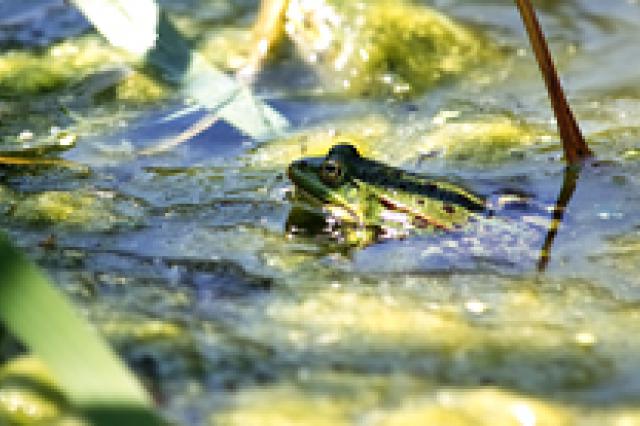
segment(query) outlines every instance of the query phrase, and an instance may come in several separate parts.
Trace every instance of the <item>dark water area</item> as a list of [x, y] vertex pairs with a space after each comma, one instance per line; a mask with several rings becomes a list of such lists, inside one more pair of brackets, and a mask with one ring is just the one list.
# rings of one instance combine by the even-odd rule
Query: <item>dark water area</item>
[[0, 3], [0, 47], [39, 47], [46, 46], [55, 41], [68, 37], [77, 35], [90, 29], [90, 25], [84, 17], [76, 10], [61, 0], [34, 0], [26, 1], [4, 0]]

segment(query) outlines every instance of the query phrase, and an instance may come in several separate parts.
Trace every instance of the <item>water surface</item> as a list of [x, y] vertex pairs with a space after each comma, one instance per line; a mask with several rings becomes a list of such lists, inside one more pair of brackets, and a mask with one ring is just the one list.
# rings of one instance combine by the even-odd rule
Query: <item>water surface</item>
[[[433, 248], [446, 246], [442, 237], [429, 236], [375, 245], [346, 255], [324, 240], [287, 235], [285, 224], [290, 208], [285, 167], [269, 155], [278, 140], [258, 146], [223, 122], [160, 156], [141, 156], [138, 151], [186, 128], [204, 114], [196, 109], [171, 117], [189, 106], [168, 88], [145, 98], [134, 80], [132, 98], [99, 79], [107, 69], [127, 63], [107, 52], [84, 66], [87, 76], [60, 75], [60, 85], [22, 96], [0, 95], [0, 133], [2, 151], [64, 151], [60, 157], [85, 165], [90, 172], [65, 167], [41, 168], [2, 167], [0, 200], [1, 226], [43, 266], [152, 389], [167, 416], [183, 424], [633, 424], [640, 423], [640, 339], [640, 212], [640, 46], [640, 5], [632, 0], [535, 2], [573, 107], [599, 162], [583, 170], [553, 246], [547, 271], [535, 270], [548, 220], [529, 228], [514, 218], [510, 232], [496, 231], [486, 242], [487, 258], [433, 256]], [[481, 33], [501, 55], [500, 59], [441, 84], [412, 100], [346, 99], [312, 94], [316, 83], [300, 60], [284, 59], [264, 70], [256, 90], [294, 123], [293, 134], [345, 132], [367, 119], [387, 123], [375, 147], [382, 158], [398, 166], [464, 182], [486, 195], [508, 190], [527, 194], [542, 210], [553, 206], [563, 183], [561, 151], [546, 95], [513, 2], [440, 0], [426, 3]], [[68, 48], [75, 39], [59, 40], [87, 32], [86, 22], [60, 2], [0, 2], [0, 45], [5, 59], [16, 50]], [[202, 47], [224, 27], [247, 28], [256, 2], [202, 1], [164, 2], [176, 20], [197, 33], [194, 38]], [[81, 45], [109, 51], [95, 35], [85, 34]], [[62, 130], [76, 135], [72, 149], [61, 148]], [[97, 87], [95, 96], [77, 97], [77, 88]], [[523, 130], [479, 126], [497, 120]], [[44, 20], [42, 13], [56, 13], [66, 24]], [[40, 244], [52, 235], [56, 244]], [[401, 156], [405, 149], [422, 155]], [[30, 26], [41, 30], [28, 37]]]

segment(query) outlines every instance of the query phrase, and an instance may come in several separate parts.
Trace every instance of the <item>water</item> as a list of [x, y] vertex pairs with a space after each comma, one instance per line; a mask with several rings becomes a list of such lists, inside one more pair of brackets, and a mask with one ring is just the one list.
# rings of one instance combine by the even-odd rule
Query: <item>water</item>
[[[186, 424], [640, 424], [639, 328], [640, 273], [640, 148], [637, 127], [640, 120], [639, 5], [633, 1], [576, 0], [569, 2], [535, 2], [571, 102], [599, 162], [583, 170], [555, 240], [546, 272], [540, 274], [535, 266], [545, 232], [497, 234], [485, 244], [517, 267], [484, 267], [457, 257], [424, 260], [436, 237], [390, 242], [346, 254], [319, 239], [287, 236], [284, 227], [290, 207], [285, 168], [292, 150], [276, 140], [259, 147], [223, 123], [168, 152], [153, 156], [138, 156], [139, 151], [185, 129], [203, 114], [196, 109], [169, 121], [166, 117], [187, 107], [173, 92], [143, 98], [141, 82], [133, 82], [136, 98], [124, 98], [122, 85], [79, 100], [69, 95], [86, 77], [62, 75], [60, 84], [43, 94], [37, 91], [21, 99], [0, 95], [0, 134], [3, 152], [37, 146], [45, 152], [61, 150], [53, 126], [78, 136], [62, 158], [89, 166], [90, 174], [66, 167], [40, 168], [4, 167], [0, 172], [0, 225], [43, 266], [150, 387], [167, 417]], [[294, 58], [283, 59], [263, 73], [256, 89], [291, 120], [309, 152], [319, 135], [370, 133], [375, 156], [394, 165], [465, 182], [483, 194], [511, 190], [528, 194], [539, 206], [553, 206], [563, 184], [563, 163], [550, 108], [515, 7], [509, 1], [425, 1], [480, 32], [501, 55], [410, 100], [343, 100], [315, 94], [308, 67]], [[86, 31], [86, 24], [60, 2], [0, 2], [0, 35], [0, 45], [28, 49]], [[200, 47], [216, 34], [211, 23], [242, 26], [251, 21], [252, 2], [178, 1], [169, 4], [176, 18], [196, 29]], [[114, 65], [111, 54], [96, 41], [100, 59], [89, 61], [84, 73]], [[69, 24], [43, 24], [43, 12], [73, 17]], [[41, 27], [43, 36], [29, 38], [15, 28]], [[38, 244], [53, 235], [54, 245]], [[215, 11], [203, 17], [197, 10]]]
[[32, 0], [17, 2], [9, 0], [1, 0], [0, 5], [0, 47], [15, 46], [45, 46], [56, 40], [76, 35], [88, 29], [90, 25], [83, 16], [74, 9], [65, 4], [63, 0]]

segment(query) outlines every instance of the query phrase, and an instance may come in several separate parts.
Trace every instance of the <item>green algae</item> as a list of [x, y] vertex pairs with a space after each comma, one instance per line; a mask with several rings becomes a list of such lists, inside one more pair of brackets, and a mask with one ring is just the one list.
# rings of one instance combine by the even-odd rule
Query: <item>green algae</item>
[[[469, 318], [469, 312], [447, 306], [434, 309], [425, 309], [399, 296], [386, 300], [373, 293], [346, 289], [314, 293], [312, 298], [291, 306], [277, 304], [270, 307], [268, 313], [280, 327], [290, 328], [288, 344], [301, 349], [309, 365], [339, 362], [343, 368], [374, 371], [411, 371], [414, 375], [424, 377], [437, 377], [446, 382], [471, 385], [489, 381], [527, 391], [581, 388], [594, 385], [611, 375], [611, 362], [604, 356], [577, 343], [574, 334], [563, 331], [555, 332], [544, 325], [522, 327], [505, 324], [499, 329], [473, 324]], [[521, 311], [530, 308], [520, 300], [514, 308]], [[296, 327], [299, 318], [306, 318], [304, 327]]]
[[[391, 381], [379, 376], [342, 373], [320, 374], [309, 373], [297, 379], [288, 380], [281, 384], [250, 388], [233, 396], [231, 406], [211, 415], [209, 424], [234, 425], [278, 425], [282, 424], [343, 425], [363, 423], [382, 426], [408, 426], [429, 424], [462, 426], [485, 425], [515, 426], [529, 424], [550, 426], [584, 424], [634, 424], [638, 421], [640, 413], [637, 408], [627, 407], [620, 409], [597, 408], [586, 410], [576, 407], [489, 386], [465, 388], [441, 387], [419, 382], [409, 376], [395, 376]], [[391, 401], [384, 403], [380, 398], [385, 394]]]
[[252, 41], [252, 35], [250, 30], [246, 28], [240, 28], [230, 27], [219, 29], [203, 39], [198, 48], [203, 55], [214, 64], [224, 69], [236, 71], [246, 64], [247, 58], [251, 55]]
[[[638, 418], [638, 410], [631, 407], [623, 409], [597, 405], [587, 410], [579, 402], [564, 404], [562, 394], [571, 389], [584, 389], [607, 381], [614, 373], [604, 352], [617, 347], [579, 329], [560, 331], [558, 315], [572, 317], [571, 306], [582, 306], [574, 297], [585, 297], [588, 287], [579, 286], [566, 294], [534, 290], [517, 290], [497, 304], [485, 303], [469, 301], [458, 307], [453, 304], [412, 300], [411, 295], [426, 291], [430, 287], [402, 287], [392, 281], [381, 294], [346, 284], [329, 291], [315, 292], [306, 302], [269, 306], [269, 316], [277, 319], [285, 340], [280, 340], [280, 333], [271, 334], [283, 356], [299, 352], [300, 363], [276, 383], [249, 387], [228, 396], [230, 400], [212, 415], [211, 424], [351, 424], [366, 420], [367, 424], [423, 424], [428, 420], [462, 425], [491, 424], [517, 425], [535, 419], [535, 424], [610, 424]], [[608, 315], [603, 310], [597, 315], [594, 335], [601, 336], [617, 327], [607, 322]], [[506, 319], [528, 317], [536, 313], [538, 325]], [[432, 358], [435, 350], [445, 357], [438, 362]], [[486, 353], [493, 345], [497, 351], [486, 359]], [[410, 356], [412, 350], [423, 345], [423, 349]], [[242, 328], [245, 333], [258, 324]], [[495, 363], [484, 361], [495, 356]], [[394, 360], [387, 364], [384, 357]], [[406, 292], [407, 299], [398, 296]]]
[[62, 86], [63, 83], [68, 80], [69, 74], [65, 75], [59, 72], [52, 71], [45, 61], [52, 59], [48, 58], [40, 58], [19, 52], [5, 56], [0, 67], [0, 72], [2, 76], [2, 80], [0, 80], [0, 88], [5, 93], [9, 93], [13, 92], [15, 95], [27, 93], [31, 94], [51, 91]]
[[85, 75], [107, 64], [124, 62], [127, 58], [119, 51], [110, 47], [94, 36], [90, 36], [61, 42], [41, 51], [10, 51], [0, 56], [0, 86], [3, 92], [3, 96], [19, 96], [39, 94], [61, 89], [67, 84], [75, 80], [80, 76]]
[[126, 200], [119, 201], [117, 195], [107, 192], [82, 190], [72, 191], [47, 191], [23, 196], [7, 193], [5, 189], [6, 198], [3, 204], [10, 205], [9, 213], [16, 220], [37, 225], [54, 225], [63, 227], [81, 229], [88, 231], [107, 231], [119, 226], [133, 227], [140, 223], [142, 218], [140, 206]]
[[[110, 46], [96, 36], [91, 35], [63, 41], [41, 50], [11, 50], [0, 55], [0, 88], [3, 98], [22, 98], [26, 96], [42, 95], [53, 92], [62, 92], [81, 79], [109, 66], [134, 65], [134, 59], [120, 50]], [[116, 86], [116, 94], [120, 100], [134, 102], [151, 102], [167, 97], [167, 90], [163, 85], [143, 76], [137, 71], [133, 71]]]
[[[104, 132], [106, 128], [112, 128], [119, 114], [115, 109], [123, 110], [123, 104], [137, 109], [142, 105], [156, 103], [169, 97], [171, 92], [168, 87], [140, 71], [131, 69], [135, 64], [133, 60], [121, 51], [108, 45], [95, 35], [88, 35], [68, 40], [38, 50], [12, 50], [0, 54], [0, 151], [1, 155], [39, 156], [72, 149], [79, 138], [97, 131]], [[111, 110], [108, 118], [90, 112], [99, 105]]]
[[438, 120], [438, 115], [434, 119], [438, 123], [420, 139], [420, 147], [427, 152], [435, 152], [448, 159], [456, 161], [470, 161], [484, 165], [498, 163], [516, 159], [520, 160], [528, 152], [541, 150], [554, 144], [559, 145], [556, 133], [544, 127], [533, 125], [505, 115], [486, 115], [481, 118], [465, 118], [442, 121]]
[[437, 393], [432, 400], [409, 400], [394, 410], [380, 410], [374, 415], [372, 424], [383, 426], [400, 425], [435, 424], [460, 425], [519, 425], [532, 423], [542, 425], [569, 425], [574, 424], [575, 419], [570, 411], [551, 403], [496, 389], [485, 388], [460, 391], [456, 390], [443, 390]]
[[[309, 65], [310, 71], [316, 73], [321, 81], [318, 93], [331, 96], [378, 98], [382, 97], [413, 98], [444, 82], [468, 72], [490, 59], [499, 57], [498, 49], [491, 45], [480, 33], [432, 8], [405, 1], [368, 1], [355, 3], [328, 1], [309, 2], [292, 0], [287, 7], [283, 34], [294, 47], [298, 57]], [[252, 32], [246, 28], [229, 27], [210, 32], [198, 46], [205, 56], [223, 68], [236, 71], [243, 67], [255, 48]], [[282, 62], [291, 58], [290, 49], [272, 49], [268, 53], [273, 62]], [[275, 31], [283, 30], [279, 26]]]
[[[447, 389], [438, 389], [431, 386], [417, 383], [408, 376], [399, 376], [392, 382], [385, 381], [379, 377], [343, 374], [320, 376], [312, 374], [299, 381], [275, 386], [251, 389], [243, 392], [234, 398], [234, 408], [212, 415], [211, 424], [235, 425], [250, 424], [276, 425], [280, 424], [347, 425], [362, 422], [374, 425], [414, 425], [435, 424], [458, 425], [520, 425], [523, 421], [522, 417], [535, 418], [536, 424], [549, 425], [572, 425], [575, 418], [570, 411], [544, 401], [517, 394], [489, 388], [480, 388], [467, 390]], [[379, 409], [380, 395], [391, 395], [396, 392], [395, 401]], [[299, 393], [298, 388], [306, 389], [304, 393]]]
[[35, 358], [27, 356], [22, 356], [13, 359], [0, 367], [0, 422], [14, 425], [83, 424], [72, 417], [73, 413], [67, 401], [51, 377], [46, 367]]
[[277, 167], [285, 167], [293, 161], [302, 157], [315, 156], [324, 156], [333, 145], [340, 143], [349, 143], [355, 146], [365, 156], [372, 158], [379, 158], [384, 155], [381, 142], [382, 138], [390, 133], [391, 123], [385, 117], [378, 115], [366, 115], [366, 116], [345, 120], [300, 131], [288, 137], [277, 139], [261, 146], [248, 153], [245, 158], [249, 166], [256, 167], [270, 168]]
[[397, 97], [411, 97], [422, 93], [436, 84], [463, 73], [483, 60], [492, 56], [492, 49], [479, 34], [458, 23], [434, 9], [404, 1], [349, 2], [312, 2], [292, 1], [287, 12], [286, 32], [298, 48], [303, 59], [310, 62], [319, 72], [327, 90], [348, 96]]
[[144, 103], [155, 103], [163, 100], [169, 97], [170, 89], [164, 84], [144, 73], [133, 71], [121, 82], [115, 88], [115, 98], [117, 101], [128, 102], [137, 104]]
[[294, 160], [304, 157], [324, 156], [333, 145], [343, 143], [355, 145], [363, 156], [396, 165], [414, 162], [425, 155], [436, 156], [448, 161], [461, 163], [466, 162], [491, 166], [521, 160], [529, 153], [559, 148], [556, 132], [550, 129], [502, 114], [487, 114], [481, 118], [454, 110], [443, 110], [432, 117], [429, 124], [397, 118], [394, 123], [390, 117], [369, 114], [324, 125], [301, 130], [290, 136], [272, 141], [255, 149], [244, 157], [249, 165], [256, 167], [285, 167]]

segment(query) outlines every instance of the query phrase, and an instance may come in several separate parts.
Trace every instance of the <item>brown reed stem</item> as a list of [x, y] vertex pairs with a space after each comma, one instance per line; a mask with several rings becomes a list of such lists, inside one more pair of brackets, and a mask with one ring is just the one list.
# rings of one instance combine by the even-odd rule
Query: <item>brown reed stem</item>
[[515, 0], [524, 23], [539, 66], [545, 82], [557, 122], [566, 161], [568, 165], [574, 165], [579, 163], [593, 155], [585, 141], [566, 98], [559, 79], [545, 38], [530, 0]]

